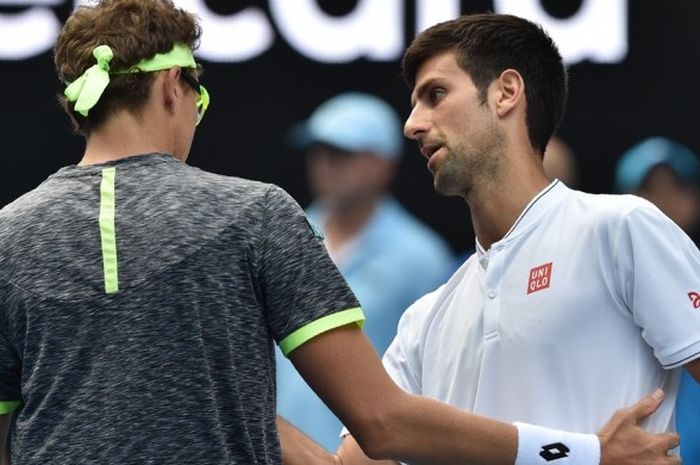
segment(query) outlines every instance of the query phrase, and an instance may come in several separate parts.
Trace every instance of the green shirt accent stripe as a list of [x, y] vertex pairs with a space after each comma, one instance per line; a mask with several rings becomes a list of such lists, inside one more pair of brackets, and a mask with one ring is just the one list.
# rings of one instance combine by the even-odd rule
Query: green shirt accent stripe
[[116, 169], [112, 167], [102, 169], [102, 179], [100, 189], [100, 205], [99, 220], [103, 263], [105, 291], [108, 295], [119, 291], [115, 219], [115, 183]]
[[21, 405], [21, 401], [3, 401], [5, 402], [0, 402], [0, 415], [3, 415], [8, 414], [12, 412], [18, 408]]
[[356, 323], [361, 329], [364, 323], [365, 317], [360, 307], [350, 308], [318, 319], [291, 333], [280, 342], [279, 346], [285, 356], [288, 356], [292, 351], [311, 339], [325, 332], [352, 323]]

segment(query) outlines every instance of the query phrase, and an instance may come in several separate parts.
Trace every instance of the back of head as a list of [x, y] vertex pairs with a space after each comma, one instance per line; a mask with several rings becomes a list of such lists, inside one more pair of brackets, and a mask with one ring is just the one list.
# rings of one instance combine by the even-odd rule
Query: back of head
[[480, 93], [481, 99], [485, 103], [487, 87], [505, 70], [514, 69], [521, 75], [525, 83], [525, 93], [527, 104], [526, 120], [531, 145], [543, 154], [548, 141], [557, 128], [563, 115], [567, 92], [567, 74], [560, 54], [555, 44], [539, 25], [513, 15], [485, 14], [475, 14], [440, 23], [427, 29], [417, 36], [405, 53], [402, 64], [404, 78], [411, 88], [415, 85], [416, 75], [421, 65], [430, 57], [449, 51], [456, 53], [458, 63], [463, 70], [469, 74]]
[[120, 110], [127, 110], [137, 113], [147, 99], [153, 79], [153, 73], [138, 73], [112, 74], [113, 70], [124, 70], [159, 53], [167, 53], [179, 42], [193, 50], [198, 46], [201, 30], [195, 17], [191, 14], [174, 6], [171, 0], [103, 0], [78, 7], [70, 16], [58, 36], [55, 48], [54, 61], [59, 78], [67, 84], [76, 80], [89, 68], [95, 64], [94, 49], [101, 45], [108, 45], [114, 53], [110, 64], [110, 81], [99, 101], [86, 117], [74, 111], [74, 104], [61, 95], [59, 99], [72, 120], [77, 131], [86, 136], [105, 121], [111, 115]]

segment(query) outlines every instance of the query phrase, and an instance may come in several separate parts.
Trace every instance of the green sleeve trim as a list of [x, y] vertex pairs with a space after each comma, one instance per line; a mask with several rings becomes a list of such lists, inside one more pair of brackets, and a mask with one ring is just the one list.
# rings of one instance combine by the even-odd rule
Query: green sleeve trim
[[115, 219], [115, 181], [116, 169], [112, 167], [102, 169], [102, 179], [100, 189], [100, 204], [99, 219], [103, 264], [105, 293], [110, 294], [115, 293], [119, 291]]
[[0, 415], [3, 415], [8, 414], [12, 412], [18, 408], [21, 405], [21, 401], [3, 401], [5, 402], [0, 402]]
[[285, 356], [288, 356], [292, 351], [311, 339], [325, 332], [352, 323], [356, 323], [361, 329], [364, 323], [365, 317], [360, 307], [350, 308], [318, 319], [291, 333], [280, 342], [279, 346]]

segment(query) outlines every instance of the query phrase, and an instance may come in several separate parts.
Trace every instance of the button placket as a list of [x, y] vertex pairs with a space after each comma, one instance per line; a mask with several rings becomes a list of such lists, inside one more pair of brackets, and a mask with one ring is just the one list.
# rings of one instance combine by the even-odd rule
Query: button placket
[[500, 315], [500, 290], [503, 272], [502, 268], [504, 251], [504, 244], [496, 244], [488, 253], [488, 266], [484, 283], [484, 293], [485, 297], [483, 305], [484, 317], [484, 338], [489, 339], [498, 336], [499, 321]]

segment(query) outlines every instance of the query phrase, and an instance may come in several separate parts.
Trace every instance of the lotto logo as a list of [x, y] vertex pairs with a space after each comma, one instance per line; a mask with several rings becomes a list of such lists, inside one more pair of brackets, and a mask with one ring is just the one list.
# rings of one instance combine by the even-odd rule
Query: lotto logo
[[552, 270], [552, 262], [535, 267], [530, 270], [527, 291], [527, 295], [550, 287]]
[[559, 442], [543, 446], [542, 445], [542, 450], [539, 455], [548, 462], [568, 457], [568, 453], [570, 450], [567, 446]]
[[688, 293], [688, 296], [692, 304], [695, 309], [699, 309], [700, 307], [700, 294], [697, 292], [692, 291]]

